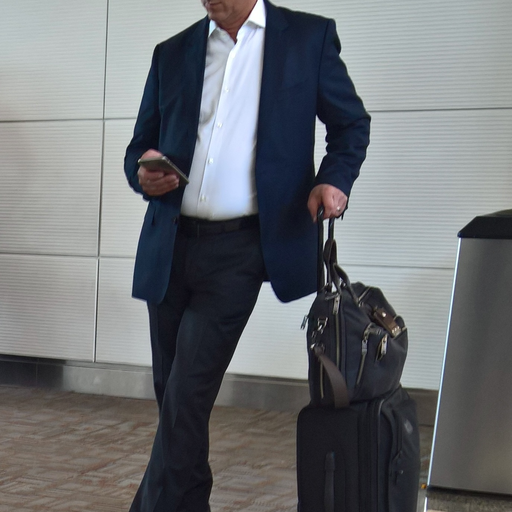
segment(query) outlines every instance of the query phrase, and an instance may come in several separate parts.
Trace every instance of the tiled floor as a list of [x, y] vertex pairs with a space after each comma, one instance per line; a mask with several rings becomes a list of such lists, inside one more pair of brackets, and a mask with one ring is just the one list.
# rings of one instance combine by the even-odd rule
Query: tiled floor
[[[108, 512], [127, 511], [142, 475], [147, 461], [156, 425], [156, 404], [150, 401], [86, 395], [29, 388], [0, 386], [0, 512], [29, 512], [49, 510], [67, 512]], [[296, 512], [295, 461], [295, 414], [222, 407], [215, 407], [211, 423], [211, 457], [215, 483], [211, 500], [212, 512]], [[426, 478], [432, 429], [422, 426], [422, 483]], [[450, 510], [470, 511], [468, 507]]]

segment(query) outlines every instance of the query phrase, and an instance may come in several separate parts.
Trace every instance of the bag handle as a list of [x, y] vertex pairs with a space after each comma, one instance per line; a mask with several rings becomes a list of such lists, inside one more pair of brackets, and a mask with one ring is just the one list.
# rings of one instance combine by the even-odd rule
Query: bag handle
[[[339, 265], [337, 261], [337, 245], [334, 236], [334, 227], [335, 219], [330, 217], [328, 227], [328, 235], [324, 244], [324, 221], [323, 217], [324, 211], [324, 207], [320, 206], [317, 213], [318, 236], [317, 257], [317, 292], [319, 293], [326, 289], [331, 290], [334, 285], [339, 294], [342, 287], [347, 289], [355, 303], [359, 306], [359, 299], [352, 287], [347, 274]], [[327, 271], [327, 277], [325, 274], [325, 268]]]
[[[355, 303], [359, 305], [359, 300], [351, 285], [348, 275], [345, 272], [338, 264], [337, 259], [337, 246], [334, 237], [334, 218], [329, 219], [327, 239], [324, 244], [324, 209], [321, 205], [317, 213], [318, 234], [317, 259], [317, 292], [320, 293], [325, 289], [331, 291], [334, 285], [337, 294], [341, 297], [341, 292], [342, 288], [347, 289]], [[335, 408], [344, 408], [349, 406], [350, 402], [348, 390], [345, 378], [334, 363], [325, 354], [323, 345], [319, 344], [315, 344], [312, 348], [316, 357], [324, 368], [332, 389]], [[327, 271], [327, 277], [325, 274], [325, 268]]]

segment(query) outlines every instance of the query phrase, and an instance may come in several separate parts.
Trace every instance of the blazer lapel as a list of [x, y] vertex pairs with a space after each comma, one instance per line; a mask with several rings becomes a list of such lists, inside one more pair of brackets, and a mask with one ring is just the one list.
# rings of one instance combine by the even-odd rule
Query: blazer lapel
[[265, 32], [264, 55], [262, 77], [260, 101], [260, 123], [262, 120], [262, 116], [272, 104], [274, 94], [281, 86], [283, 82], [283, 73], [285, 66], [285, 53], [283, 50], [284, 36], [284, 32], [288, 24], [278, 9], [269, 2], [265, 0], [267, 15]]
[[189, 158], [188, 169], [191, 164], [195, 147], [199, 120], [205, 65], [207, 40], [209, 25], [209, 19], [206, 17], [198, 23], [196, 29], [189, 34], [189, 38], [184, 52], [183, 73], [182, 80], [185, 85], [183, 90], [184, 112], [184, 118], [188, 121], [184, 127], [186, 131], [187, 154]]
[[257, 137], [256, 160], [256, 174], [261, 170], [259, 165], [265, 152], [265, 146], [264, 142], [269, 133], [272, 133], [271, 118], [273, 107], [277, 93], [283, 84], [286, 55], [282, 49], [285, 48], [285, 32], [288, 26], [288, 22], [284, 18], [279, 10], [267, 0], [265, 0], [265, 4], [267, 13], [266, 21], [263, 64], [258, 121]]

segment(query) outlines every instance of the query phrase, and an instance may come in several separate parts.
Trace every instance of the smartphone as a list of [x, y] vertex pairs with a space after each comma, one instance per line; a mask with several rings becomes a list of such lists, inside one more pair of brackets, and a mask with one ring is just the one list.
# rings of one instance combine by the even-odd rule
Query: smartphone
[[169, 173], [170, 172], [174, 172], [178, 174], [180, 181], [180, 186], [186, 186], [189, 182], [188, 177], [168, 158], [162, 155], [162, 156], [146, 158], [142, 158], [138, 160], [138, 164], [150, 170], [157, 170]]

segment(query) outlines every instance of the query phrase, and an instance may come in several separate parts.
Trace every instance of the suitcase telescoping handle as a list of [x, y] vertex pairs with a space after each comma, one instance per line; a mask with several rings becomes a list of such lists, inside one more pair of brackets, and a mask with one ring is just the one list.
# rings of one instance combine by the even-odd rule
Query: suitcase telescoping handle
[[317, 292], [321, 292], [324, 286], [325, 279], [323, 257], [324, 241], [323, 217], [324, 209], [321, 205], [317, 212], [318, 241], [317, 244]]
[[324, 212], [324, 208], [321, 204], [317, 212], [318, 239], [317, 250], [317, 292], [321, 292], [326, 287], [326, 279], [324, 269], [326, 265], [328, 273], [327, 278], [328, 284], [332, 285], [332, 278], [328, 262], [332, 260], [333, 254], [336, 258], [336, 244], [334, 238], [334, 218], [329, 219], [328, 226], [328, 237], [324, 246], [324, 221], [323, 216]]
[[[328, 237], [324, 244], [324, 218], [323, 220], [324, 209], [321, 205], [317, 213], [318, 236], [317, 259], [317, 290], [319, 294], [326, 289], [331, 290], [334, 284], [337, 293], [341, 296], [341, 286], [347, 287], [351, 291], [351, 295], [355, 295], [350, 284], [348, 277], [345, 272], [341, 269], [337, 263], [337, 248], [334, 236], [334, 218], [329, 219], [328, 228]], [[323, 367], [330, 382], [333, 393], [334, 405], [335, 408], [341, 408], [348, 407], [350, 403], [348, 390], [345, 378], [331, 359], [325, 354], [323, 345], [319, 344], [315, 344], [312, 348], [315, 355]], [[327, 279], [325, 275], [325, 268], [327, 271]]]

